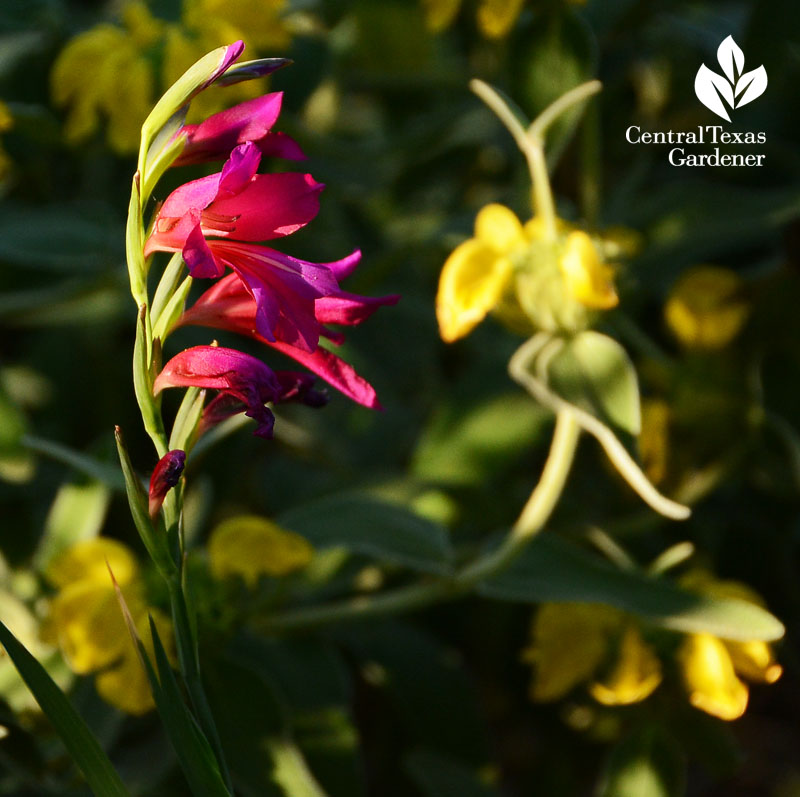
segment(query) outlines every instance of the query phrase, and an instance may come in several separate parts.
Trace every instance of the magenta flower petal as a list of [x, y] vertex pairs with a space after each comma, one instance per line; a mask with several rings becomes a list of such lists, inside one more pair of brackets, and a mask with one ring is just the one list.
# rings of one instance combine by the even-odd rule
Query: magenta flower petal
[[216, 261], [212, 252], [202, 232], [200, 224], [197, 224], [187, 238], [182, 251], [183, 258], [191, 275], [197, 278], [216, 278], [224, 275], [224, 267]]
[[205, 82], [199, 87], [198, 91], [202, 90], [209, 86], [224, 74], [239, 57], [243, 52], [245, 48], [245, 43], [241, 40], [237, 40], [227, 47], [218, 65]]
[[298, 143], [288, 135], [282, 132], [277, 132], [268, 134], [256, 142], [263, 156], [279, 158], [298, 161], [306, 159], [306, 155]]
[[267, 345], [288, 356], [307, 368], [350, 399], [370, 409], [382, 409], [375, 390], [370, 383], [358, 374], [352, 366], [337, 355], [321, 347], [312, 352], [308, 352], [304, 350], [278, 341], [272, 342], [263, 341]]
[[358, 325], [368, 318], [381, 306], [395, 305], [400, 299], [399, 294], [395, 294], [378, 297], [368, 297], [341, 291], [335, 294], [322, 297], [315, 302], [315, 314], [318, 321], [324, 324], [338, 324], [350, 326]]
[[354, 250], [351, 254], [342, 259], [325, 264], [330, 270], [339, 282], [349, 276], [355, 270], [361, 259], [361, 250]]
[[291, 173], [257, 174], [239, 193], [230, 197], [218, 197], [208, 205], [203, 215], [204, 231], [206, 235], [234, 238], [243, 241], [263, 241], [288, 235], [303, 227], [315, 217], [319, 210], [319, 194], [325, 185], [316, 182], [310, 174]]
[[149, 513], [151, 518], [155, 518], [163, 503], [167, 492], [175, 486], [179, 481], [185, 465], [186, 455], [184, 451], [179, 449], [175, 449], [168, 452], [158, 462], [151, 476], [149, 487]]
[[[180, 325], [198, 325], [236, 332], [260, 341], [297, 361], [351, 399], [370, 408], [380, 408], [374, 388], [347, 363], [333, 353], [318, 347], [313, 351], [293, 345], [279, 339], [271, 340], [259, 334], [256, 324], [256, 305], [236, 274], [230, 274], [215, 284], [200, 296], [193, 306], [187, 309], [179, 321]], [[393, 303], [396, 297], [382, 297], [389, 300], [381, 303]], [[371, 311], [379, 306], [377, 302], [369, 306]], [[321, 300], [317, 300], [315, 304], [318, 309]], [[368, 301], [368, 297], [360, 297]]]
[[259, 422], [255, 435], [267, 437], [271, 435], [273, 421], [271, 413], [263, 404], [279, 399], [281, 392], [281, 386], [272, 370], [260, 360], [237, 350], [214, 346], [197, 346], [180, 352], [166, 364], [154, 382], [154, 391], [156, 395], [163, 389], [173, 387], [193, 387], [216, 389], [238, 401], [246, 408], [245, 414]]
[[223, 198], [229, 199], [243, 192], [256, 174], [261, 158], [261, 154], [257, 147], [251, 142], [246, 142], [233, 149], [220, 174], [219, 183], [215, 202]]
[[297, 144], [287, 136], [270, 132], [279, 115], [283, 96], [282, 92], [275, 92], [247, 101], [211, 116], [198, 125], [183, 126], [182, 134], [186, 136], [186, 145], [175, 165], [184, 165], [213, 160], [224, 160], [237, 145], [252, 141], [264, 155], [294, 159], [303, 159], [304, 155]]

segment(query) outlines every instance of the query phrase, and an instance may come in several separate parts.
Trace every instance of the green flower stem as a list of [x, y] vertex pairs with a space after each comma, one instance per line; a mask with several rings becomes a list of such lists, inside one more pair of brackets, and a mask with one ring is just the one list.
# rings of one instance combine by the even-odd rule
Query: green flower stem
[[601, 90], [602, 84], [596, 80], [582, 84], [564, 94], [541, 112], [526, 129], [518, 115], [498, 92], [483, 81], [475, 79], [470, 82], [470, 89], [482, 99], [508, 129], [526, 159], [531, 177], [535, 212], [544, 222], [546, 238], [554, 242], [557, 237], [557, 214], [550, 183], [544, 149], [546, 131], [557, 118], [574, 106]]
[[[126, 247], [132, 293], [139, 309], [133, 360], [133, 374], [134, 388], [144, 427], [153, 443], [159, 458], [163, 457], [169, 449], [169, 441], [164, 424], [159, 401], [153, 395], [153, 371], [160, 359], [160, 341], [154, 341], [152, 322], [152, 304], [146, 287], [147, 263], [143, 254], [145, 231], [142, 210], [149, 199], [149, 192], [141, 189], [138, 171], [134, 179], [127, 226]], [[201, 679], [197, 635], [187, 602], [182, 579], [182, 563], [178, 561], [176, 573], [166, 579], [169, 592], [171, 611], [180, 668], [197, 721], [214, 751], [222, 777], [231, 793], [233, 789], [219, 736]], [[167, 307], [173, 295], [180, 290], [177, 284], [182, 264], [172, 258], [167, 282], [160, 285], [157, 297], [160, 308]], [[182, 509], [182, 489], [173, 489], [166, 498], [163, 507], [165, 524], [168, 529], [180, 524]], [[140, 171], [144, 166], [144, 154], [149, 146], [149, 140], [143, 140], [140, 156]]]
[[500, 546], [465, 566], [453, 576], [425, 581], [373, 596], [361, 596], [339, 603], [293, 610], [269, 617], [262, 629], [272, 632], [304, 629], [333, 623], [411, 611], [437, 602], [456, 598], [468, 592], [477, 584], [505, 570], [522, 551], [531, 539], [545, 526], [562, 494], [571, 468], [579, 437], [580, 430], [570, 411], [562, 411], [557, 414], [554, 433], [548, 457], [541, 477], [515, 524]]
[[511, 108], [507, 101], [493, 88], [481, 80], [475, 79], [470, 82], [470, 88], [495, 114], [511, 134], [527, 161], [532, 183], [534, 209], [536, 214], [544, 220], [546, 237], [550, 240], [555, 240], [557, 233], [557, 215], [550, 185], [542, 138], [530, 135], [516, 113]]
[[168, 582], [170, 600], [179, 664], [197, 721], [215, 753], [222, 777], [230, 792], [233, 793], [232, 783], [227, 767], [221, 742], [201, 679], [198, 647], [181, 581], [180, 573]]

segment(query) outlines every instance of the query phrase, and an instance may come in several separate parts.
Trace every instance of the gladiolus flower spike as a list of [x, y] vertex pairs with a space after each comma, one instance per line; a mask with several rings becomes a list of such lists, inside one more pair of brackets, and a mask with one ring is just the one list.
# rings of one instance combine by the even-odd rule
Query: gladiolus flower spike
[[[306, 157], [294, 139], [273, 130], [281, 109], [282, 93], [276, 92], [243, 102], [193, 125], [183, 125], [175, 135], [185, 142], [173, 167], [223, 159], [223, 167], [215, 174], [185, 183], [172, 192], [158, 210], [144, 246], [145, 258], [157, 252], [179, 253], [192, 278], [219, 280], [183, 313], [177, 325], [197, 325], [233, 331], [255, 339], [291, 357], [350, 398], [370, 408], [380, 408], [374, 389], [347, 363], [319, 345], [321, 336], [338, 345], [345, 338], [328, 324], [358, 325], [382, 305], [395, 304], [399, 296], [365, 297], [343, 291], [338, 283], [352, 272], [361, 258], [359, 250], [335, 262], [315, 263], [295, 258], [262, 244], [286, 236], [305, 226], [317, 215], [322, 187], [309, 173], [257, 173], [264, 155], [299, 161]], [[235, 350], [199, 345], [177, 355], [166, 364], [152, 387], [155, 395], [167, 387], [190, 386], [220, 390], [219, 395], [205, 408], [201, 428], [206, 428], [243, 409], [258, 422], [257, 436], [271, 437], [274, 418], [265, 404], [291, 400], [322, 407], [328, 395], [313, 389], [313, 375], [273, 371], [261, 361]]]

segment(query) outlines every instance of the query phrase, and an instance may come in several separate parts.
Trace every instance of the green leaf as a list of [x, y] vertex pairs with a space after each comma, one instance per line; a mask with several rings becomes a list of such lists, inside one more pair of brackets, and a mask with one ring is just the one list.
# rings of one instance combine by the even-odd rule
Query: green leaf
[[551, 534], [537, 537], [505, 572], [479, 585], [478, 590], [486, 596], [503, 600], [538, 603], [543, 602], [572, 602], [603, 603], [637, 615], [647, 622], [676, 631], [691, 633], [706, 632], [725, 639], [744, 641], [755, 640], [773, 641], [783, 636], [785, 629], [778, 619], [761, 607], [739, 600], [714, 598], [685, 591], [665, 581], [652, 578], [638, 571], [618, 569], [572, 544]]
[[4, 624], [0, 621], [0, 641], [45, 714], [64, 743], [72, 759], [84, 775], [90, 788], [99, 797], [123, 797], [129, 794], [116, 771], [95, 737], [71, 705], [69, 701], [42, 666], [13, 635]]
[[77, 542], [95, 537], [100, 533], [105, 519], [111, 495], [110, 489], [101, 482], [93, 481], [85, 484], [67, 482], [59, 488], [45, 522], [45, 530], [36, 554], [36, 568], [43, 571], [53, 558]]
[[575, 336], [564, 345], [548, 364], [549, 387], [566, 401], [591, 413], [607, 424], [622, 429], [632, 435], [638, 435], [641, 427], [641, 418], [638, 382], [634, 366], [623, 347], [612, 338], [591, 330], [587, 330]]
[[652, 725], [637, 731], [614, 748], [610, 757], [605, 775], [599, 791], [600, 797], [683, 797], [685, 784], [686, 756], [673, 738], [658, 726]]
[[177, 572], [177, 567], [170, 553], [167, 536], [162, 530], [154, 525], [149, 513], [148, 497], [140, 481], [133, 468], [119, 428], [116, 428], [115, 435], [118, 453], [124, 477], [130, 510], [134, 523], [151, 558], [161, 573], [167, 579]]
[[405, 758], [405, 768], [426, 797], [497, 797], [498, 792], [481, 781], [475, 771], [465, 764], [426, 750], [413, 752]]
[[412, 467], [413, 474], [422, 479], [459, 485], [480, 484], [513, 465], [514, 458], [530, 448], [550, 419], [550, 412], [517, 393], [509, 393], [494, 397], [476, 407], [451, 406], [442, 408], [422, 435], [414, 455]]
[[317, 548], [342, 547], [350, 551], [398, 563], [423, 572], [443, 573], [450, 569], [451, 551], [447, 532], [440, 525], [424, 519], [400, 506], [380, 501], [365, 494], [343, 493], [314, 501], [283, 513], [276, 519], [279, 525], [303, 535]]
[[140, 641], [139, 646], [151, 686], [158, 711], [193, 794], [199, 797], [229, 797], [230, 793], [224, 783], [212, 748], [185, 704], [154, 623], [151, 618], [150, 626], [154, 647], [157, 675]]
[[28, 449], [62, 463], [79, 471], [115, 490], [121, 491], [125, 489], [124, 479], [117, 468], [107, 463], [100, 461], [57, 442], [29, 435], [25, 435], [22, 439], [22, 444]]

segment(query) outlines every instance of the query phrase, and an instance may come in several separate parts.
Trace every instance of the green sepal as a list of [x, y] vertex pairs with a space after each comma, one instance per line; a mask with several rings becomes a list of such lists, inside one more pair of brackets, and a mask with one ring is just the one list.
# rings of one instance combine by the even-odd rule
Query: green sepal
[[193, 282], [192, 276], [187, 276], [183, 281], [180, 286], [173, 294], [156, 320], [153, 329], [153, 337], [163, 342], [171, 331], [182, 314], [187, 297]]
[[148, 336], [147, 327], [148, 319], [146, 306], [142, 305], [139, 310], [134, 347], [133, 364], [133, 376], [134, 390], [142, 417], [144, 427], [156, 445], [159, 456], [166, 454], [166, 437], [160, 412], [152, 391], [153, 374], [152, 373], [154, 362], [152, 346], [152, 338]]
[[123, 441], [120, 430], [118, 426], [115, 430], [116, 444], [125, 481], [129, 505], [134, 522], [147, 551], [153, 561], [164, 578], [169, 578], [177, 573], [177, 567], [170, 553], [166, 534], [164, 530], [155, 526], [149, 515], [148, 496], [135, 472]]
[[208, 53], [192, 65], [165, 93], [155, 105], [142, 126], [142, 151], [140, 155], [140, 168], [144, 167], [144, 162], [153, 142], [159, 133], [190, 101], [195, 95], [209, 85], [227, 56], [229, 46], [224, 45]]
[[186, 145], [186, 135], [177, 135], [185, 122], [188, 106], [184, 106], [174, 113], [159, 131], [150, 145], [146, 155], [142, 170], [141, 192], [142, 196], [142, 204], [146, 203], [157, 183], [166, 171], [180, 155]]
[[131, 292], [136, 303], [140, 306], [147, 303], [147, 289], [146, 285], [147, 273], [147, 267], [143, 251], [144, 245], [143, 219], [142, 214], [140, 187], [140, 172], [134, 173], [126, 229], [126, 254]]
[[197, 432], [202, 416], [206, 392], [198, 388], [192, 387], [187, 389], [175, 418], [169, 442], [169, 449], [183, 449], [188, 455], [197, 438]]
[[181, 252], [175, 252], [171, 258], [163, 272], [158, 284], [151, 306], [150, 311], [151, 316], [157, 324], [157, 322], [166, 305], [174, 293], [180, 281], [184, 265]]

